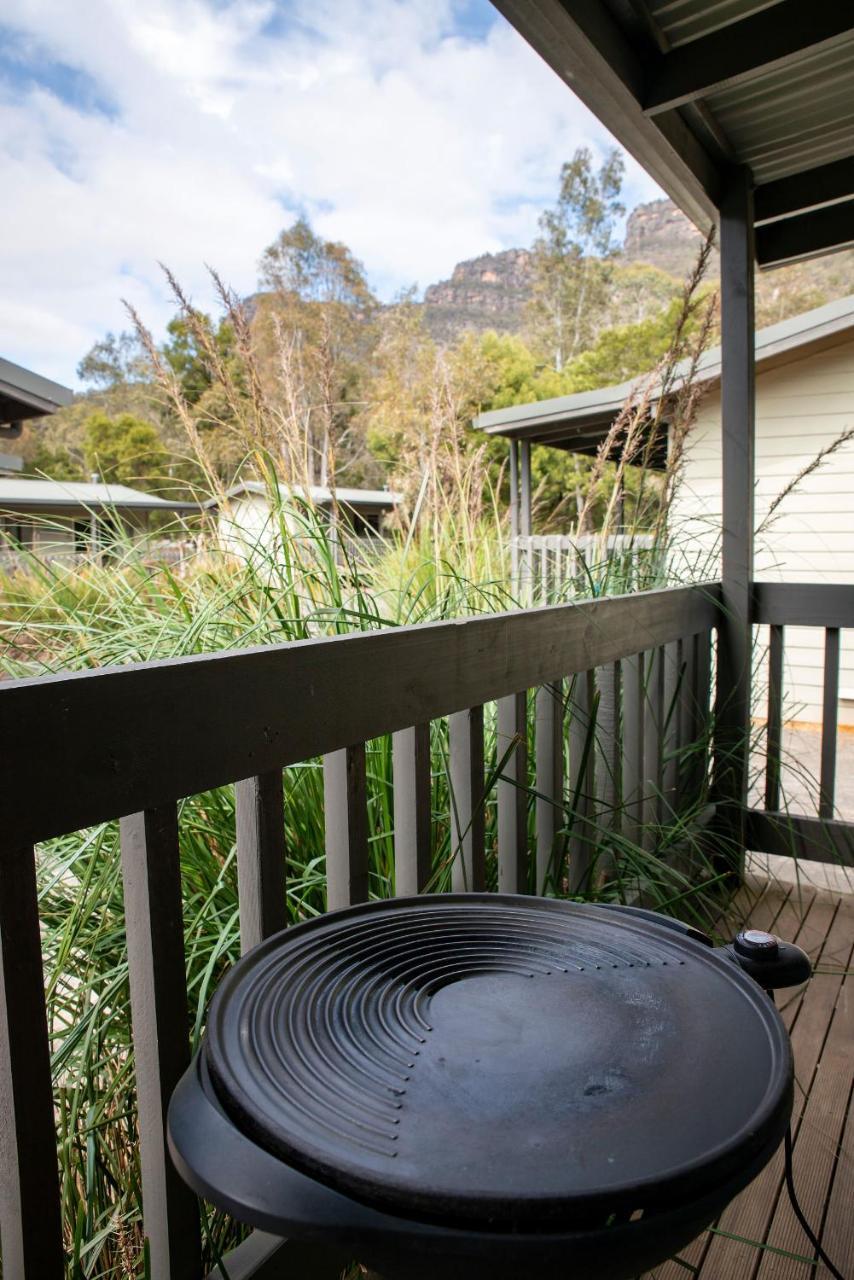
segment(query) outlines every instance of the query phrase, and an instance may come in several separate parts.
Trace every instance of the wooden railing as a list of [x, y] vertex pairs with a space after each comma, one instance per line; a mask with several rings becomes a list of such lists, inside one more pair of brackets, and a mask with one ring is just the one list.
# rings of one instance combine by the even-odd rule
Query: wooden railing
[[[768, 627], [768, 676], [764, 808], [748, 811], [748, 846], [756, 851], [854, 866], [854, 824], [836, 817], [836, 790], [840, 645], [841, 631], [854, 627], [854, 586], [832, 584], [756, 583], [754, 587], [754, 624]], [[824, 629], [824, 656], [818, 816], [790, 812], [784, 801], [782, 786], [785, 627], [818, 627]]]
[[[286, 923], [282, 770], [298, 762], [323, 757], [328, 908], [366, 900], [368, 893], [365, 742], [393, 734], [395, 876], [397, 893], [422, 892], [432, 875], [430, 723], [447, 718], [454, 889], [479, 890], [486, 886], [484, 707], [496, 729], [497, 874], [490, 881], [509, 893], [544, 887], [567, 805], [577, 810], [562, 875], [565, 888], [576, 890], [590, 873], [591, 838], [584, 839], [584, 823], [622, 825], [626, 834], [652, 830], [668, 806], [676, 809], [703, 780], [677, 768], [680, 748], [703, 737], [709, 722], [712, 632], [718, 615], [719, 587], [709, 585], [400, 629], [16, 682], [0, 685], [0, 738], [3, 754], [0, 873], [0, 1135], [0, 1217], [4, 1277], [46, 1280], [63, 1274], [56, 1138], [36, 885], [36, 843], [119, 816], [139, 1119], [144, 1220], [154, 1280], [183, 1280], [201, 1275], [201, 1245], [196, 1199], [178, 1178], [165, 1150], [167, 1100], [190, 1058], [179, 851], [179, 799], [235, 783], [241, 945], [245, 950]], [[266, 1260], [286, 1246], [257, 1234], [226, 1260], [230, 1278], [262, 1274]], [[528, 814], [534, 806], [535, 855], [529, 853]], [[589, 751], [590, 726], [599, 720], [595, 751]]]

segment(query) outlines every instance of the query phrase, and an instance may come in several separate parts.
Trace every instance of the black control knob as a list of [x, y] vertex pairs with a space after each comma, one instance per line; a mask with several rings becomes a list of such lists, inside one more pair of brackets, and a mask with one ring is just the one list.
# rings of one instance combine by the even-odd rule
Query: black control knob
[[763, 931], [752, 929], [746, 929], [738, 934], [733, 944], [737, 953], [741, 956], [761, 962], [772, 961], [777, 959], [779, 955], [779, 940], [773, 935]]
[[798, 985], [808, 980], [812, 972], [811, 963], [806, 953], [794, 944], [786, 942], [765, 931], [747, 928], [739, 933], [732, 944], [725, 949], [733, 960], [766, 990]]

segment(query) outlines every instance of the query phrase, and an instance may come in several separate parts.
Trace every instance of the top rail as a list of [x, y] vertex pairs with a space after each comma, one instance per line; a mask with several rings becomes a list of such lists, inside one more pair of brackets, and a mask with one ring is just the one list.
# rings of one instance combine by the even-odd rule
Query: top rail
[[811, 583], [754, 583], [753, 620], [754, 624], [809, 626], [828, 628], [854, 628], [854, 585]]
[[720, 585], [712, 583], [480, 617], [17, 681], [0, 686], [0, 823], [7, 843], [42, 840], [302, 761], [638, 653], [716, 626]]

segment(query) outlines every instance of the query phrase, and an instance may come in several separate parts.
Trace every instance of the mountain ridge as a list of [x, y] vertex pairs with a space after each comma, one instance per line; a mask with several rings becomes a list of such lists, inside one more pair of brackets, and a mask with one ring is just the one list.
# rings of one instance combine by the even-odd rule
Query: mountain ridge
[[[617, 276], [613, 303], [601, 327], [622, 323], [636, 323], [666, 304], [694, 265], [703, 242], [702, 234], [668, 198], [639, 204], [628, 216], [623, 243], [614, 260]], [[426, 287], [422, 304], [425, 324], [432, 337], [442, 344], [451, 343], [465, 331], [516, 333], [525, 331], [525, 311], [533, 287], [533, 254], [525, 248], [515, 248], [484, 254], [457, 263], [449, 278]], [[757, 324], [762, 327], [854, 292], [854, 250], [757, 275]], [[718, 252], [713, 250], [708, 279], [716, 283], [719, 267]]]

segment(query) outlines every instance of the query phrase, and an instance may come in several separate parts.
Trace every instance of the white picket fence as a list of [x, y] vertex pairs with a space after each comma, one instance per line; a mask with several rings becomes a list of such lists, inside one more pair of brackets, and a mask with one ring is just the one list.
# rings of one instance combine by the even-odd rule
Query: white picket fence
[[514, 583], [519, 600], [533, 604], [567, 600], [580, 593], [588, 596], [593, 591], [637, 590], [653, 585], [656, 552], [652, 535], [633, 533], [601, 535], [596, 533], [580, 535], [520, 535], [512, 540], [512, 558]]

